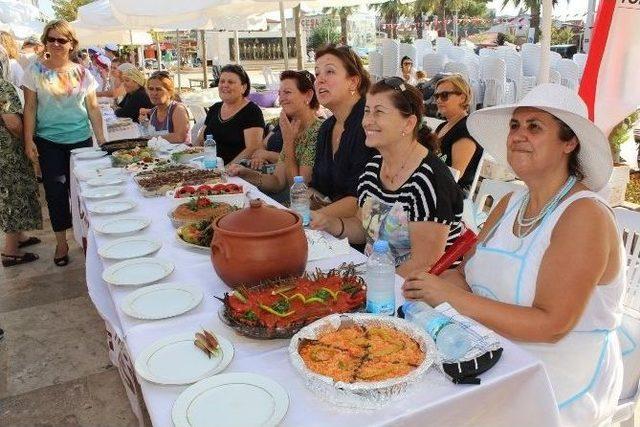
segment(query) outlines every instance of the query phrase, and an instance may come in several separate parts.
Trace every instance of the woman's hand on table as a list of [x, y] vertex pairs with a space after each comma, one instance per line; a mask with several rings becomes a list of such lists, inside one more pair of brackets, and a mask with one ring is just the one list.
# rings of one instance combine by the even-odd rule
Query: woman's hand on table
[[403, 295], [406, 299], [421, 300], [434, 307], [444, 302], [450, 302], [453, 295], [458, 292], [463, 292], [461, 289], [453, 285], [442, 278], [422, 271], [417, 271], [408, 274], [402, 288]]
[[311, 211], [311, 220], [309, 226], [311, 229], [324, 231], [334, 236], [338, 235], [340, 233], [341, 225], [341, 219], [316, 211]]
[[236, 163], [232, 163], [228, 165], [227, 164], [226, 171], [230, 176], [241, 176], [245, 175], [248, 169], [248, 168]]
[[34, 142], [32, 141], [25, 141], [25, 147], [24, 145], [25, 153], [26, 155], [31, 162], [38, 162], [38, 159], [39, 155], [38, 150]]
[[268, 160], [266, 156], [267, 155], [267, 151], [263, 149], [259, 149], [255, 151], [251, 157], [250, 162], [250, 167], [253, 169], [259, 169], [263, 166], [268, 163]]

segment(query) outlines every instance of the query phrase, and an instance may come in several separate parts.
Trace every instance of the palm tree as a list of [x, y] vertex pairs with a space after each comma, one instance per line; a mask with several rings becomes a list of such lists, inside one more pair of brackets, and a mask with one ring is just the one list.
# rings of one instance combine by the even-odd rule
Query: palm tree
[[419, 39], [423, 38], [423, 29], [424, 21], [425, 17], [434, 12], [438, 6], [439, 2], [438, 0], [416, 0], [411, 6], [411, 13], [413, 17], [416, 30], [417, 38]]
[[[513, 3], [515, 7], [522, 7], [525, 9], [529, 9], [531, 17], [530, 20], [530, 26], [535, 29], [534, 42], [538, 42], [540, 35], [540, 22], [541, 4], [542, 4], [541, 0], [503, 0], [503, 7], [505, 7], [509, 2]], [[557, 0], [552, 0], [552, 5], [555, 6], [557, 5]]]
[[389, 26], [385, 29], [389, 38], [397, 39], [397, 25], [400, 17], [407, 16], [410, 8], [408, 5], [404, 4], [399, 0], [391, 0], [386, 2], [377, 4], [373, 4], [369, 6], [371, 9], [376, 10]]
[[344, 44], [347, 44], [348, 38], [348, 17], [355, 12], [359, 8], [356, 6], [352, 6], [350, 7], [331, 7], [323, 8], [323, 13], [329, 13], [333, 19], [338, 16], [340, 20], [341, 30], [341, 38]]

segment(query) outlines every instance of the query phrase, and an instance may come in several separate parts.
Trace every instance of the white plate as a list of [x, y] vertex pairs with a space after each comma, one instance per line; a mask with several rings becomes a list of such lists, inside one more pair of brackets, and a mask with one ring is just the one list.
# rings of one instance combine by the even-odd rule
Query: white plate
[[122, 260], [141, 257], [149, 255], [157, 251], [162, 247], [162, 243], [159, 241], [143, 237], [125, 237], [106, 244], [98, 249], [98, 254], [104, 258], [118, 260]]
[[215, 425], [219, 427], [241, 427], [258, 426], [265, 427], [278, 425], [286, 414], [289, 404], [288, 394], [280, 384], [266, 377], [250, 373], [227, 373], [205, 379], [189, 387], [179, 395], [173, 406], [172, 417], [175, 427], [195, 427]]
[[98, 232], [103, 234], [120, 235], [124, 235], [137, 232], [147, 227], [151, 223], [151, 219], [144, 217], [127, 217], [123, 218], [118, 218], [110, 220], [94, 225], [94, 229]]
[[116, 176], [123, 175], [123, 168], [105, 167], [99, 167], [86, 169], [84, 168], [78, 168], [74, 168], [74, 172], [79, 180], [84, 181], [94, 178], [101, 177], [112, 176]]
[[90, 152], [95, 151], [98, 149], [95, 147], [79, 147], [81, 148], [76, 148], [71, 150], [70, 152], [73, 154], [77, 154], [85, 152]]
[[198, 288], [186, 285], [167, 283], [162, 284], [147, 286], [131, 293], [123, 300], [120, 306], [123, 312], [131, 317], [144, 320], [155, 320], [174, 317], [184, 313], [198, 306], [203, 298], [203, 292]]
[[116, 286], [137, 286], [144, 285], [159, 281], [172, 273], [175, 267], [174, 263], [170, 261], [158, 258], [137, 258], [119, 262], [105, 269], [102, 275], [104, 281]]
[[115, 187], [109, 186], [111, 187], [96, 187], [84, 190], [82, 193], [82, 196], [89, 199], [103, 199], [112, 198], [117, 196], [123, 193], [124, 189], [120, 187]]
[[119, 185], [125, 182], [125, 178], [123, 176], [116, 175], [112, 176], [109, 176], [92, 178], [87, 180], [87, 184], [94, 187]]
[[105, 201], [96, 203], [92, 206], [87, 206], [90, 213], [97, 214], [115, 214], [125, 212], [134, 208], [138, 205], [134, 200], [118, 200], [116, 201]]
[[221, 350], [215, 355], [210, 357], [194, 344], [195, 331], [167, 337], [155, 342], [141, 352], [135, 361], [135, 370], [142, 378], [155, 383], [169, 385], [178, 385], [191, 384], [201, 379], [208, 377], [224, 370], [232, 360], [234, 349], [230, 341], [221, 336], [216, 335]]
[[96, 159], [101, 158], [107, 155], [108, 155], [108, 153], [99, 149], [94, 149], [90, 151], [84, 151], [76, 154], [75, 157], [76, 159], [85, 160]]

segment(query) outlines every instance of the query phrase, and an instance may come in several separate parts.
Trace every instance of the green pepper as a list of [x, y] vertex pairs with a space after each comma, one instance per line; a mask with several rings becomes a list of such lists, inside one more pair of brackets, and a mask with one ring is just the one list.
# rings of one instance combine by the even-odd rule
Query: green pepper
[[251, 310], [247, 310], [244, 314], [244, 316], [247, 320], [254, 321], [258, 320], [256, 313]]
[[283, 313], [290, 309], [290, 305], [289, 301], [285, 298], [284, 298], [282, 299], [281, 299], [277, 302], [271, 305], [271, 309], [272, 308], [279, 313]]
[[341, 291], [340, 290], [336, 291], [335, 292], [330, 289], [326, 288], [327, 287], [323, 287], [319, 289], [326, 291], [327, 292], [333, 297], [334, 301], [337, 300], [338, 295]]
[[258, 305], [264, 310], [279, 317], [286, 317], [294, 313], [295, 313], [295, 311], [291, 311], [286, 313], [281, 313], [277, 311], [270, 307], [263, 304]]
[[329, 299], [332, 295], [332, 293], [324, 288], [322, 288], [318, 290], [312, 295], [312, 297], [321, 299], [321, 300], [325, 301]]

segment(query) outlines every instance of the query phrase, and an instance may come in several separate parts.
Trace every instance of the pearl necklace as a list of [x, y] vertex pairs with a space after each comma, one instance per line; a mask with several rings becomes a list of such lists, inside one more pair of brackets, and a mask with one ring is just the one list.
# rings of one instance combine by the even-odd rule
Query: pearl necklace
[[516, 236], [521, 239], [527, 235], [533, 228], [537, 224], [550, 212], [554, 210], [560, 202], [561, 199], [565, 197], [577, 181], [576, 177], [570, 176], [560, 190], [552, 197], [538, 214], [529, 218], [525, 218], [524, 215], [530, 201], [530, 195], [528, 192], [523, 198], [516, 217]]

